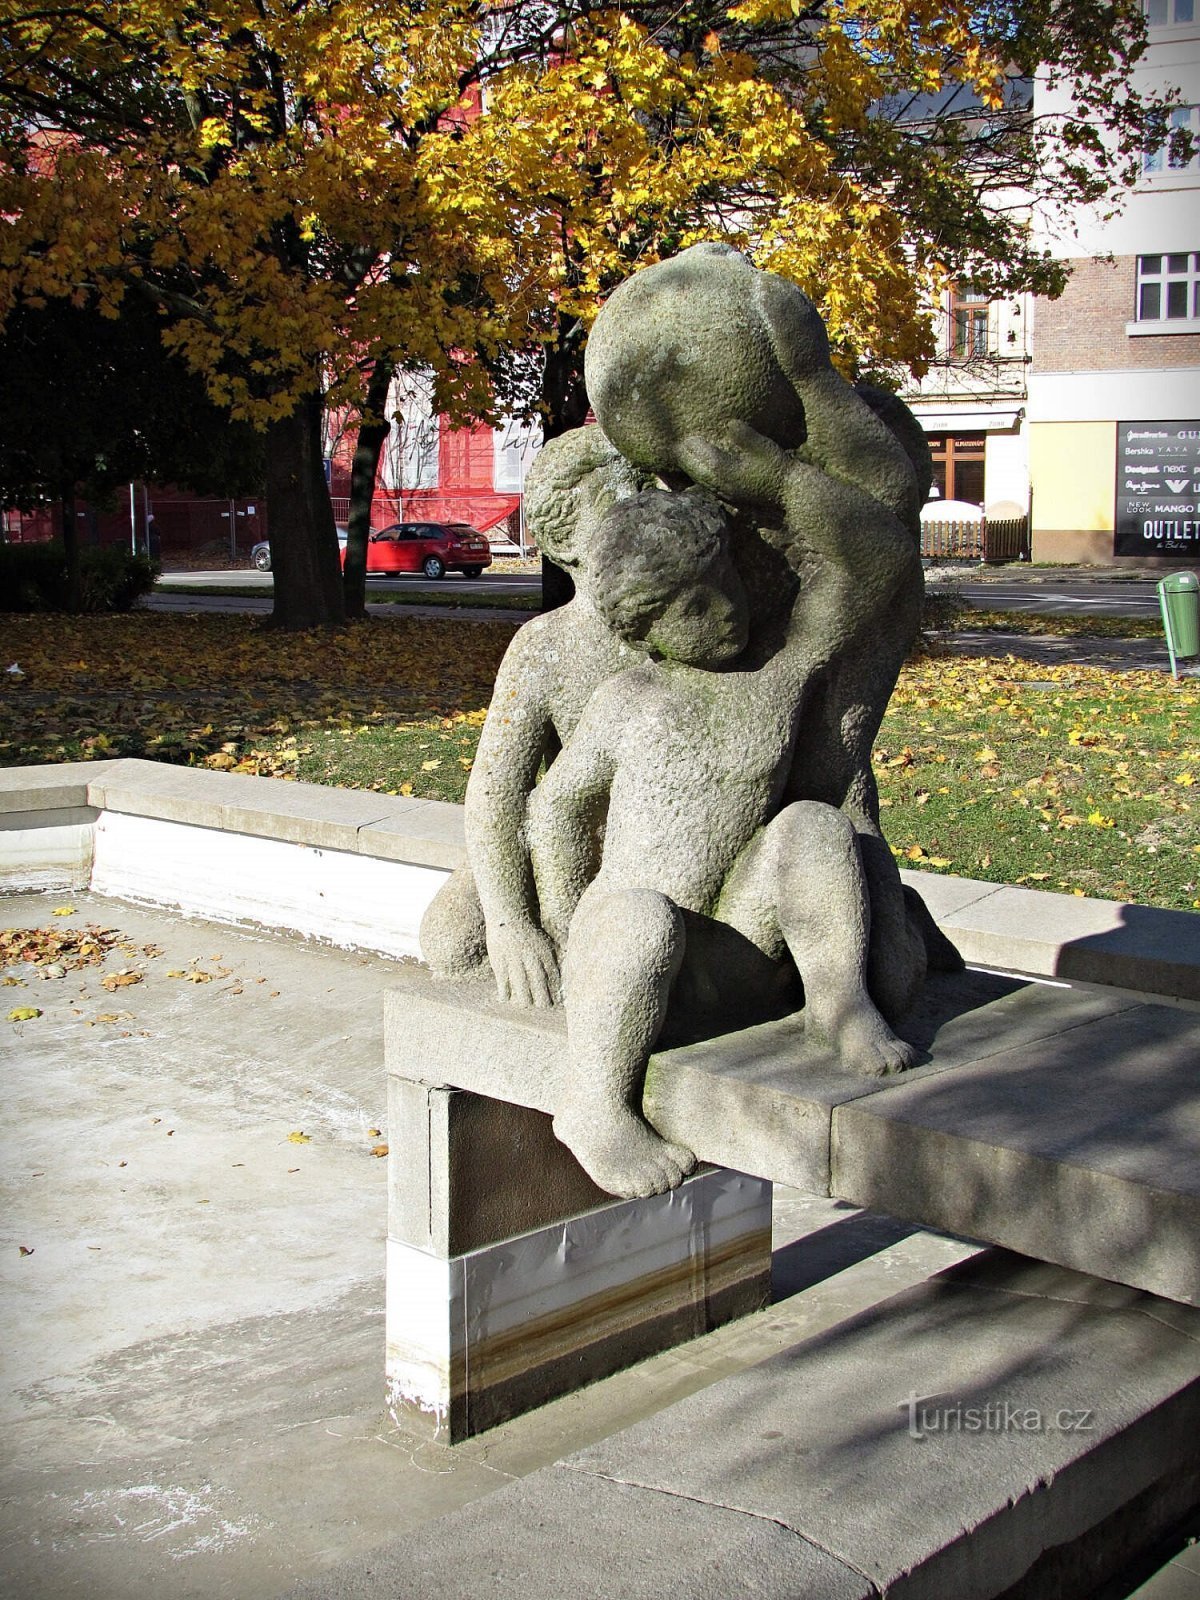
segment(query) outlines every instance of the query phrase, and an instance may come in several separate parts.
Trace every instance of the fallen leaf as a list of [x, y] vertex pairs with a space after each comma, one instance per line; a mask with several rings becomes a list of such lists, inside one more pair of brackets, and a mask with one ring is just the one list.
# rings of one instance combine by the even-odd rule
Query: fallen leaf
[[8, 1014], [8, 1020], [14, 1022], [33, 1020], [39, 1017], [43, 1014], [39, 1008], [33, 1007], [18, 1007], [11, 1010]]
[[63, 906], [54, 909], [52, 915], [59, 917], [70, 916], [76, 914], [76, 908], [72, 906]]
[[378, 1138], [382, 1135], [382, 1130], [378, 1128], [369, 1128], [367, 1131], [367, 1136], [371, 1138]]
[[426, 772], [433, 771], [440, 767], [441, 763], [440, 758], [436, 758], [423, 761], [421, 765], [421, 771]]
[[34, 1252], [34, 1247], [29, 1247], [22, 1244], [19, 1248], [19, 1252], [21, 1256], [31, 1256]]
[[287, 1137], [289, 1142], [296, 1144], [301, 1144], [311, 1142], [310, 1136], [301, 1131], [296, 1130], [289, 1133]]
[[124, 969], [115, 973], [108, 974], [101, 979], [101, 985], [106, 991], [113, 992], [117, 989], [141, 983], [144, 978], [144, 974], [128, 969]]
[[390, 1151], [387, 1143], [379, 1143], [372, 1147], [371, 1154], [375, 1157], [386, 1157]]

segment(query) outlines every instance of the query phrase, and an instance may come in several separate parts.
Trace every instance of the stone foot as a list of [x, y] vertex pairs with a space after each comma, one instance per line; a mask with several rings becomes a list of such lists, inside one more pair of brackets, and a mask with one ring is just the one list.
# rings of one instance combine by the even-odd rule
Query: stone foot
[[868, 1002], [827, 1025], [814, 1016], [809, 1018], [806, 1010], [806, 1028], [830, 1043], [837, 1052], [844, 1067], [863, 1076], [880, 1077], [905, 1070], [915, 1064], [919, 1054], [918, 1050], [895, 1035], [875, 1007]]
[[622, 1198], [648, 1197], [678, 1186], [695, 1165], [695, 1156], [683, 1147], [663, 1140], [644, 1120], [625, 1106], [607, 1106], [562, 1112], [554, 1120], [554, 1133], [573, 1153], [592, 1179], [607, 1192]]

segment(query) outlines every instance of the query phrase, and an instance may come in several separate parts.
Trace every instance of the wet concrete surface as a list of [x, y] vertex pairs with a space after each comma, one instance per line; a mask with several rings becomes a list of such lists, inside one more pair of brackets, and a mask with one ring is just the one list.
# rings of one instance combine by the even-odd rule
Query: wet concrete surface
[[[276, 935], [238, 931], [75, 892], [0, 899], [0, 928], [112, 930], [117, 937], [101, 961], [43, 978], [29, 962], [8, 962], [0, 1016], [4, 1208], [0, 1236], [0, 1407], [4, 1442], [0, 1495], [0, 1591], [16, 1600], [264, 1599], [489, 1492], [850, 1316], [972, 1254], [978, 1248], [783, 1189], [775, 1195], [777, 1301], [764, 1311], [453, 1449], [419, 1441], [391, 1423], [382, 1408], [385, 1193], [382, 992], [396, 963]], [[30, 1021], [5, 1020], [23, 1007], [42, 1012]], [[1172, 1562], [1172, 1584], [1193, 1576]]]

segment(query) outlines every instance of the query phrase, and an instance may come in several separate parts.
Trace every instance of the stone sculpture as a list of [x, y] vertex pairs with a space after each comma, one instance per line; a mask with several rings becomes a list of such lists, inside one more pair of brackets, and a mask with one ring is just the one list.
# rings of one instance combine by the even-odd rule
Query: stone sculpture
[[565, 1001], [571, 1088], [554, 1128], [601, 1187], [620, 1195], [651, 1194], [680, 1182], [693, 1157], [659, 1138], [640, 1115], [640, 1089], [647, 1056], [662, 1033], [713, 1034], [804, 1004], [805, 1028], [823, 1037], [851, 1070], [876, 1075], [906, 1067], [914, 1054], [892, 1031], [932, 964], [957, 964], [917, 897], [906, 896], [882, 833], [869, 757], [875, 733], [918, 623], [922, 583], [915, 520], [929, 482], [923, 438], [907, 410], [883, 394], [855, 391], [833, 369], [822, 321], [801, 291], [722, 246], [699, 246], [631, 278], [606, 304], [588, 345], [588, 390], [600, 424], [551, 443], [531, 474], [528, 509], [542, 547], [576, 572], [577, 600], [519, 631], [499, 676], [467, 798], [468, 866], [437, 897], [422, 928], [422, 948], [436, 973], [456, 976], [490, 962], [501, 999], [539, 1007]]

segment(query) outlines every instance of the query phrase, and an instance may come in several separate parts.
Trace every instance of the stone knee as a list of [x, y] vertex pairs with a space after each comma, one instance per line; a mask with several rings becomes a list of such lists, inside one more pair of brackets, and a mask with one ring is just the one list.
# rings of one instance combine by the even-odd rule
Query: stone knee
[[682, 914], [669, 898], [653, 890], [636, 888], [615, 892], [589, 890], [581, 900], [571, 923], [564, 966], [564, 994], [570, 1006], [602, 999], [604, 990], [624, 989], [646, 1002], [661, 990], [663, 997], [677, 974], [683, 958], [685, 935]]
[[848, 869], [858, 876], [861, 870], [857, 833], [850, 819], [833, 805], [816, 801], [796, 801], [785, 807], [771, 823], [768, 830], [777, 860], [789, 874], [799, 872], [807, 878], [821, 879], [830, 872], [843, 873]]
[[436, 976], [446, 978], [461, 977], [476, 972], [487, 959], [485, 923], [473, 875], [468, 867], [460, 867], [444, 883], [424, 913], [419, 930], [419, 942], [422, 956]]

